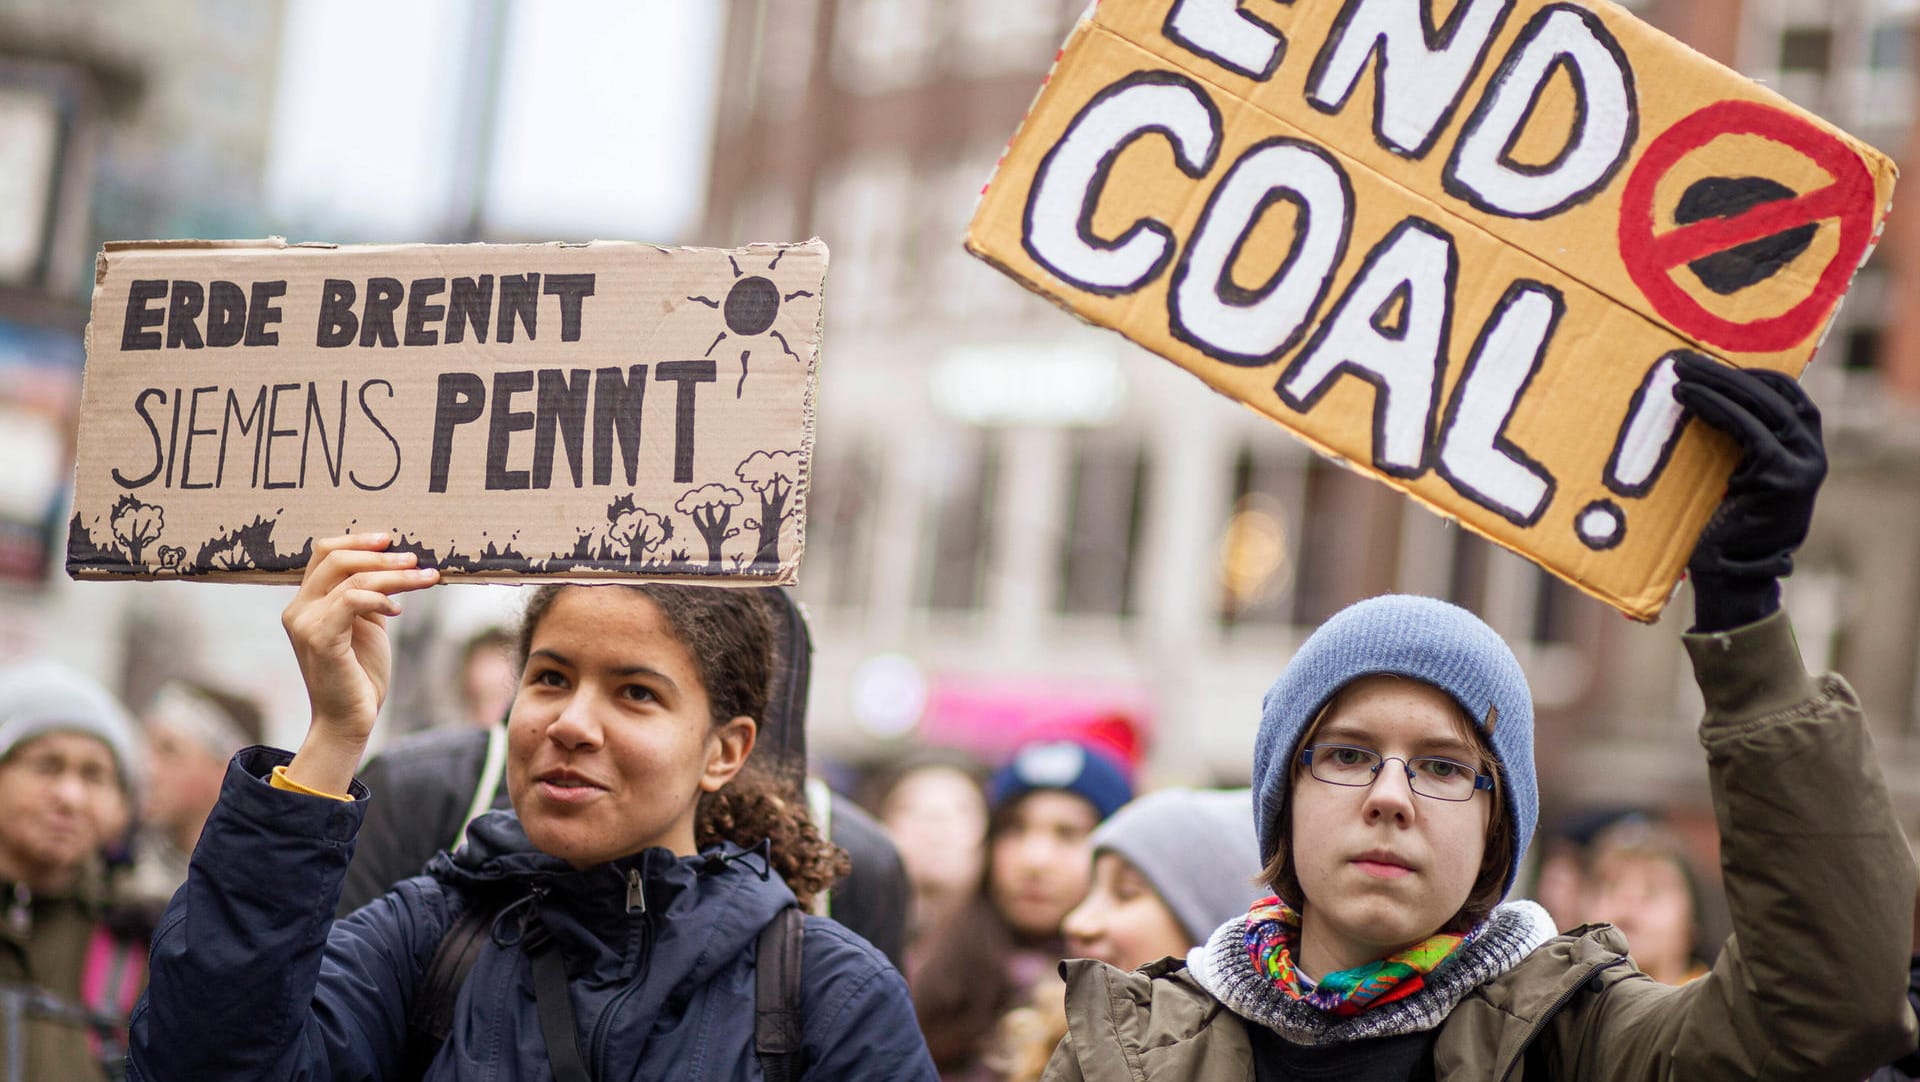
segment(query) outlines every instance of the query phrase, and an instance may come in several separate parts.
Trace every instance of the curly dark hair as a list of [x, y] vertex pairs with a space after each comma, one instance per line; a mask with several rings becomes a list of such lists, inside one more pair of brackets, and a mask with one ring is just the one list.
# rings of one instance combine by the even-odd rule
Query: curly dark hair
[[[676, 638], [686, 647], [710, 702], [710, 721], [716, 727], [735, 717], [765, 718], [770, 687], [779, 664], [773, 609], [762, 590], [653, 583], [613, 586], [547, 585], [535, 591], [526, 606], [518, 639], [518, 658], [524, 667], [536, 628], [563, 591], [571, 589], [620, 588], [640, 593], [655, 605]], [[722, 789], [701, 795], [696, 810], [695, 839], [701, 849], [727, 841], [747, 849], [769, 842], [773, 868], [794, 892], [803, 908], [849, 871], [848, 854], [825, 839], [811, 821], [804, 792], [805, 765], [796, 758], [758, 749]]]

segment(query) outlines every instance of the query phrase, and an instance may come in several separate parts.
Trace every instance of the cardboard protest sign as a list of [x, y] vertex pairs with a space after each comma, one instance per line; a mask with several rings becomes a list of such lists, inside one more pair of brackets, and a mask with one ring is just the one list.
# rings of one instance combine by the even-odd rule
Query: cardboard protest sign
[[296, 581], [317, 537], [380, 528], [451, 578], [600, 580], [630, 576], [721, 583], [791, 583], [803, 544], [826, 247], [817, 241], [726, 250], [657, 247], [641, 244], [319, 246], [266, 241], [110, 244], [100, 257], [90, 326], [67, 566], [77, 579], [181, 577], [255, 581]]
[[970, 250], [1086, 320], [1117, 329], [1332, 454], [1643, 620], [1658, 616], [1735, 462], [1730, 441], [1687, 420], [1671, 398], [1672, 358], [1688, 351], [1799, 374], [1880, 229], [1896, 172], [1885, 156], [1609, 5], [1539, 0], [1455, 0], [1442, 20], [1430, 0], [1103, 0], [1079, 23], [983, 195], [966, 240]]

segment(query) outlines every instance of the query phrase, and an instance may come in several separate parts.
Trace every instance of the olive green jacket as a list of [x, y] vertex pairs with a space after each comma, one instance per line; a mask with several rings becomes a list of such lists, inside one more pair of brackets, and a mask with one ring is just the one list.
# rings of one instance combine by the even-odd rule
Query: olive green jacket
[[[1916, 884], [1914, 863], [1895, 816], [1859, 703], [1842, 678], [1807, 676], [1784, 613], [1734, 631], [1685, 637], [1707, 708], [1701, 725], [1734, 930], [1711, 973], [1682, 987], [1661, 986], [1631, 967], [1624, 937], [1609, 925], [1587, 926], [1551, 940], [1458, 1003], [1438, 1030], [1433, 1053], [1441, 1082], [1805, 1079], [1826, 1082], [1857, 1080], [1915, 1047], [1916, 1022], [1906, 997]], [[1048, 1064], [1047, 1082], [1252, 1082], [1252, 1050], [1242, 1020], [1210, 997], [1176, 959], [1126, 974], [1090, 960], [1067, 962], [1069, 1033]]]
[[[108, 893], [101, 868], [91, 867], [72, 892], [57, 896], [27, 896], [0, 884], [0, 1082], [11, 1082], [8, 1063], [17, 1057], [20, 1080], [78, 1082], [106, 1078], [100, 1044], [89, 1028], [72, 1017], [52, 1018], [45, 1008], [77, 1008], [81, 1005], [83, 977], [97, 933], [102, 932]], [[131, 983], [115, 987], [113, 1014], [122, 1018], [145, 983], [144, 942], [126, 944], [123, 949], [138, 952], [136, 958], [118, 957], [122, 979]], [[10, 1047], [10, 1021], [16, 1019], [26, 1038], [24, 1051]], [[117, 1035], [117, 1045], [124, 1047], [124, 1032]]]

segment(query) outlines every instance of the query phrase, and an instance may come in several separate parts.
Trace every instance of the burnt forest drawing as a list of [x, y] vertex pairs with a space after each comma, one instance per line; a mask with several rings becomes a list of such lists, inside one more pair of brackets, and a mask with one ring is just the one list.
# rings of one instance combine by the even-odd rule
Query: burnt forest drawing
[[[781, 527], [801, 512], [807, 461], [798, 450], [753, 451], [737, 464], [727, 480], [688, 485], [672, 502], [649, 507], [627, 492], [610, 501], [601, 520], [577, 524], [570, 547], [540, 555], [522, 550], [518, 530], [504, 540], [482, 533], [470, 552], [456, 539], [425, 538], [391, 526], [392, 550], [414, 552], [422, 565], [457, 573], [619, 571], [680, 577], [723, 576], [778, 577], [782, 566]], [[108, 511], [88, 519], [76, 511], [70, 522], [67, 568], [76, 577], [189, 577], [247, 572], [296, 572], [304, 568], [312, 552], [312, 538], [275, 537], [284, 507], [234, 527], [219, 523], [207, 537], [184, 537], [185, 528], [170, 529], [165, 508], [127, 493]], [[339, 533], [380, 527], [378, 523], [356, 519], [339, 525]]]

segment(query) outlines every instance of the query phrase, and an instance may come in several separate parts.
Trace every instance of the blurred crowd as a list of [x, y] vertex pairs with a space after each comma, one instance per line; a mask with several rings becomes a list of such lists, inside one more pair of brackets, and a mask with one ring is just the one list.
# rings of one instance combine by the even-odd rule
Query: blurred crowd
[[[1093, 958], [1127, 970], [1181, 957], [1263, 895], [1249, 790], [1149, 786], [1142, 776], [1143, 739], [1125, 718], [1103, 717], [1084, 725], [1051, 723], [997, 762], [957, 749], [919, 746], [881, 761], [831, 769], [844, 794], [812, 779], [812, 812], [853, 857], [852, 872], [816, 905], [871, 940], [907, 977], [924, 1036], [944, 1079], [1036, 1080], [1067, 1028], [1060, 959]], [[9, 1048], [5, 1079], [67, 1077], [77, 1061], [117, 1069], [128, 1015], [144, 984], [146, 945], [171, 895], [186, 880], [188, 859], [236, 752], [263, 740], [259, 706], [184, 673], [130, 710], [96, 682], [50, 661], [23, 661], [0, 669], [0, 1000], [5, 1033], [30, 1032], [25, 1048]], [[1606, 921], [1626, 932], [1636, 966], [1660, 982], [1679, 985], [1705, 974], [1729, 926], [1713, 857], [1686, 821], [1649, 809], [1575, 809], [1549, 819], [1518, 891], [1539, 900], [1561, 930]], [[467, 823], [490, 807], [507, 807], [495, 753], [521, 665], [512, 629], [486, 626], [455, 650], [460, 717], [394, 743], [362, 773], [374, 790], [404, 794], [368, 821], [340, 908], [343, 914], [418, 871], [435, 851], [459, 846]]]

